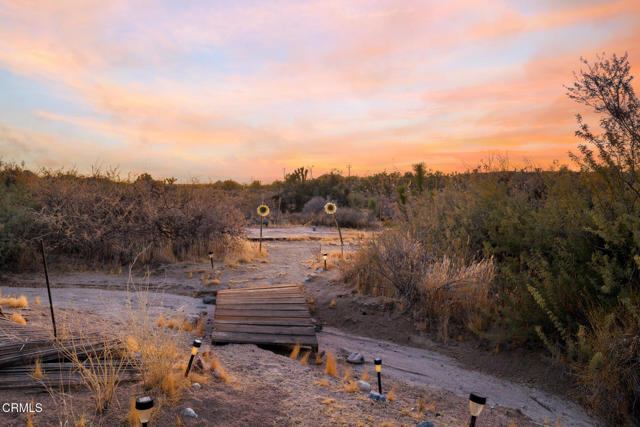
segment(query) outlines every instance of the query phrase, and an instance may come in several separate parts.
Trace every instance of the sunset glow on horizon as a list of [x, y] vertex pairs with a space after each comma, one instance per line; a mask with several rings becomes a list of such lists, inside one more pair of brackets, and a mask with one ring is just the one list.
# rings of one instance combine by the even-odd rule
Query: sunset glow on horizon
[[580, 56], [592, 61], [598, 53], [629, 54], [633, 74], [640, 74], [640, 2], [634, 1], [361, 1], [328, 0], [236, 1], [34, 1], [0, 0], [0, 161], [25, 161], [28, 167], [74, 168], [87, 173], [92, 166], [117, 167], [124, 173], [148, 172], [155, 177], [197, 178], [202, 181], [223, 179], [272, 181], [298, 166], [313, 167], [314, 176], [336, 169], [357, 174], [410, 169], [411, 164], [424, 161], [429, 168], [446, 172], [474, 168], [480, 160], [499, 153], [517, 164], [527, 161], [545, 168], [555, 160], [568, 164], [567, 152], [577, 150], [575, 113], [587, 111], [567, 98], [565, 86], [573, 82], [572, 72], [581, 69]]

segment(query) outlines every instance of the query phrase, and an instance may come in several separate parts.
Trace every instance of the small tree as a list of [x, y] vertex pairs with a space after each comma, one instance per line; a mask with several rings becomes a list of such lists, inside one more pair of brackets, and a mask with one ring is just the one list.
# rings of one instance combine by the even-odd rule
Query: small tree
[[582, 58], [585, 68], [574, 74], [575, 80], [572, 86], [567, 88], [569, 97], [577, 102], [592, 108], [595, 113], [600, 115], [600, 125], [604, 133], [594, 134], [581, 115], [577, 115], [579, 127], [575, 134], [585, 142], [579, 145], [581, 156], [571, 154], [572, 159], [578, 163], [583, 170], [597, 172], [603, 176], [613, 192], [625, 191], [628, 195], [626, 202], [633, 208], [640, 198], [640, 103], [631, 84], [633, 77], [630, 73], [630, 66], [627, 53], [621, 57], [614, 55], [609, 59], [599, 55], [596, 62], [592, 64]]

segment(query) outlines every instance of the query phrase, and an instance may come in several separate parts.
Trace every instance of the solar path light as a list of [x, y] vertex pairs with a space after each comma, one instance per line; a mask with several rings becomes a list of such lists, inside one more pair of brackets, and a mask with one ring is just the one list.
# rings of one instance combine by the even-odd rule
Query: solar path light
[[143, 427], [147, 427], [151, 415], [152, 409], [154, 405], [154, 401], [153, 397], [149, 396], [137, 397], [135, 404], [135, 408], [138, 414], [139, 420]]
[[480, 414], [483, 410], [486, 403], [486, 398], [478, 395], [472, 392], [469, 397], [469, 406], [470, 410], [471, 418], [469, 426], [471, 427], [475, 426], [476, 419]]
[[188, 365], [185, 372], [185, 377], [187, 377], [190, 371], [194, 358], [198, 351], [201, 345], [201, 340], [196, 338], [193, 342], [193, 346], [191, 352], [190, 361], [189, 359]]
[[375, 367], [376, 373], [377, 371], [378, 382], [378, 386], [379, 394], [382, 395], [381, 376], [381, 370], [382, 362], [380, 358], [376, 358], [374, 361]]
[[213, 271], [214, 269], [214, 263], [213, 259], [214, 257], [214, 253], [213, 251], [209, 251], [208, 255], [211, 263], [211, 267]]
[[327, 259], [328, 255], [327, 253], [323, 253], [324, 267], [325, 270], [327, 270]]

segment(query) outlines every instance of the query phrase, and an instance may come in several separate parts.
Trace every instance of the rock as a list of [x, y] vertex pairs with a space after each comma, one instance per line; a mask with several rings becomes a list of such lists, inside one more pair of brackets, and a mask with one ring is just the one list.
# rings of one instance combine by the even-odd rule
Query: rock
[[364, 381], [360, 380], [357, 382], [358, 388], [362, 391], [367, 392], [371, 391], [371, 385]]
[[205, 296], [202, 301], [203, 301], [204, 304], [216, 304], [216, 297], [212, 296]]
[[217, 378], [220, 378], [220, 374], [219, 370], [215, 369], [212, 371], [212, 375]]
[[430, 421], [422, 421], [415, 426], [418, 427], [434, 427], [434, 423]]
[[370, 391], [369, 396], [372, 399], [376, 401], [383, 402], [387, 401], [386, 400], [386, 396], [378, 393], [374, 391]]
[[357, 364], [364, 364], [365, 361], [363, 355], [358, 352], [353, 352], [355, 353], [350, 354], [347, 360], [348, 363]]
[[198, 417], [197, 413], [191, 408], [188, 407], [184, 409], [181, 412], [182, 415], [190, 417], [195, 418], [197, 419]]
[[194, 388], [197, 390], [200, 390], [202, 388], [201, 384], [200, 384], [196, 382], [197, 383], [193, 383], [192, 386]]
[[316, 227], [314, 226], [312, 226], [312, 231], [316, 231]]
[[315, 326], [314, 328], [315, 332], [319, 332], [322, 331], [323, 326], [321, 325], [323, 324], [316, 324], [313, 326]]
[[307, 276], [304, 280], [305, 282], [309, 282], [313, 280], [313, 277], [311, 275]]
[[321, 267], [320, 267], [316, 269], [316, 273], [321, 273], [323, 272], [323, 268]]

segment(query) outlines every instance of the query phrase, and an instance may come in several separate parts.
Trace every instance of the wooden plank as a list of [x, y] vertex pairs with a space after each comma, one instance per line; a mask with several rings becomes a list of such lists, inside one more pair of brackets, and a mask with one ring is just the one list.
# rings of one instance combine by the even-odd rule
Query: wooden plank
[[268, 325], [292, 327], [293, 326], [314, 326], [310, 319], [298, 318], [294, 319], [272, 318], [249, 318], [245, 317], [237, 318], [230, 317], [228, 318], [215, 319], [215, 326], [216, 328], [221, 325], [231, 324], [238, 325]]
[[300, 291], [302, 288], [295, 286], [269, 286], [267, 287], [257, 287], [249, 288], [251, 287], [243, 288], [235, 288], [221, 289], [220, 292], [230, 293], [231, 292], [269, 292], [292, 291]]
[[275, 317], [294, 318], [298, 317], [303, 318], [309, 317], [308, 311], [299, 311], [277, 310], [269, 310], [233, 309], [227, 309], [225, 308], [220, 310], [216, 309], [215, 316], [225, 317], [232, 316], [239, 317], [237, 316], [260, 317]]
[[226, 294], [218, 294], [217, 297], [222, 299], [229, 298], [298, 298], [302, 297], [300, 292], [271, 292], [267, 293], [253, 293], [248, 295], [240, 293]]
[[300, 326], [276, 325], [261, 325], [239, 324], [218, 324], [216, 327], [215, 332], [246, 332], [256, 334], [272, 334], [281, 335], [285, 334], [292, 335], [315, 335], [315, 328], [312, 326]]
[[239, 343], [272, 344], [294, 344], [317, 346], [317, 339], [315, 336], [303, 335], [283, 335], [261, 334], [254, 334], [234, 332], [219, 332], [215, 331], [212, 336], [214, 342]]
[[235, 302], [233, 303], [225, 303], [216, 305], [216, 310], [224, 311], [225, 310], [249, 310], [253, 311], [272, 310], [299, 311], [308, 312], [308, 309], [306, 305], [297, 304], [275, 303], [263, 303], [247, 304]]
[[249, 290], [262, 290], [266, 289], [270, 290], [272, 289], [291, 288], [302, 289], [302, 286], [298, 284], [286, 283], [284, 284], [280, 284], [268, 285], [249, 287], [245, 288], [225, 289], [224, 292], [228, 291]]
[[216, 305], [229, 304], [245, 304], [249, 305], [256, 304], [268, 303], [279, 304], [296, 304], [306, 306], [308, 302], [303, 298], [254, 298], [250, 299], [232, 298], [226, 298], [222, 299], [217, 299]]

